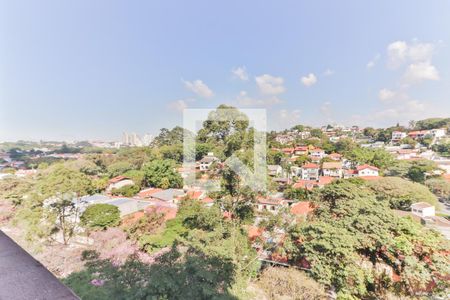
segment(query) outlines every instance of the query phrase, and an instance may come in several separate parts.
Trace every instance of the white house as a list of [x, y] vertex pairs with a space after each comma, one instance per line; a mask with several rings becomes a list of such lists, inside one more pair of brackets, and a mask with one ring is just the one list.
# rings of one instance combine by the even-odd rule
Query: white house
[[446, 129], [444, 128], [440, 128], [438, 129], [432, 129], [430, 132], [433, 136], [437, 138], [441, 138], [446, 136]]
[[294, 154], [297, 155], [307, 155], [309, 151], [308, 146], [298, 146], [294, 148]]
[[310, 163], [306, 163], [308, 164], [303, 165], [301, 169], [301, 178], [304, 180], [317, 180], [319, 179], [319, 175], [320, 167], [318, 164]]
[[282, 172], [283, 171], [281, 166], [279, 165], [268, 165], [268, 175], [270, 176], [277, 177], [281, 176]]
[[112, 191], [114, 189], [118, 189], [128, 185], [132, 185], [135, 183], [130, 178], [123, 176], [118, 176], [109, 180], [109, 185], [106, 190], [108, 192]]
[[319, 159], [319, 160], [325, 157], [326, 156], [325, 151], [319, 148], [314, 148], [316, 149], [310, 150], [310, 155], [311, 157]]
[[379, 169], [376, 167], [365, 164], [357, 167], [358, 176], [360, 177], [371, 176], [379, 176]]
[[215, 157], [213, 153], [211, 152], [209, 153], [199, 161], [199, 167], [201, 171], [205, 171], [209, 170], [210, 166], [215, 162], [221, 161], [216, 157]]
[[268, 211], [274, 213], [279, 211], [282, 207], [286, 207], [287, 206], [287, 202], [283, 198], [271, 197], [260, 197], [257, 199], [256, 210], [260, 212]]
[[324, 176], [328, 176], [338, 178], [342, 178], [343, 176], [343, 167], [341, 162], [324, 162], [322, 167], [322, 171]]
[[411, 205], [411, 212], [416, 215], [421, 217], [422, 218], [427, 217], [431, 217], [435, 216], [435, 207], [432, 205], [425, 202], [419, 202]]
[[403, 139], [407, 137], [407, 133], [405, 132], [397, 131], [393, 131], [392, 134], [392, 142], [398, 142]]

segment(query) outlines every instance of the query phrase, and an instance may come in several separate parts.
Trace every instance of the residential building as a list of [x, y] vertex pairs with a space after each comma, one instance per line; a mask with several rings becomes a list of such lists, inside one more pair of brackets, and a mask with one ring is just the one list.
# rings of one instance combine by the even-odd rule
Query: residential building
[[280, 208], [288, 206], [288, 202], [285, 199], [276, 197], [259, 197], [258, 199], [257, 197], [257, 202], [256, 207], [259, 212], [268, 211], [273, 213], [277, 212]]
[[332, 153], [328, 155], [329, 156], [326, 156], [334, 161], [341, 161], [342, 159], [342, 155], [338, 153]]
[[274, 177], [278, 177], [282, 175], [282, 171], [283, 171], [281, 166], [279, 165], [268, 165], [268, 175]]
[[183, 190], [179, 189], [175, 189], [171, 188], [171, 189], [162, 190], [157, 192], [150, 195], [150, 199], [154, 200], [158, 200], [166, 202], [174, 203], [178, 203], [178, 202], [181, 198], [185, 196], [185, 192]]
[[128, 177], [122, 176], [118, 176], [109, 180], [109, 184], [106, 190], [107, 192], [111, 192], [114, 189], [118, 189], [128, 185], [132, 185], [135, 183]]
[[393, 131], [392, 133], [392, 137], [391, 141], [394, 143], [398, 143], [401, 140], [407, 137], [407, 133], [406, 132], [398, 131]]
[[163, 191], [163, 189], [157, 188], [146, 188], [148, 189], [141, 190], [136, 196], [137, 198], [144, 199], [150, 199], [153, 194], [156, 193]]
[[309, 153], [312, 158], [315, 158], [320, 160], [321, 159], [325, 157], [326, 155], [324, 150], [319, 148], [315, 148], [311, 150], [310, 149]]
[[434, 129], [430, 130], [431, 135], [432, 135], [437, 138], [441, 138], [446, 136], [447, 132], [446, 128], [441, 128], [437, 129]]
[[418, 139], [426, 137], [427, 135], [431, 135], [431, 131], [429, 130], [422, 130], [420, 131], [412, 131], [408, 133], [408, 136], [414, 139]]
[[419, 202], [411, 205], [411, 212], [416, 215], [422, 218], [435, 216], [435, 207], [432, 205], [428, 203], [424, 202]]
[[291, 213], [297, 216], [300, 216], [305, 217], [314, 210], [314, 208], [311, 202], [307, 201], [300, 201], [302, 202], [298, 202], [291, 205], [290, 210]]
[[287, 144], [291, 143], [295, 141], [295, 137], [294, 136], [285, 134], [286, 135], [277, 135], [275, 138], [276, 141], [281, 144]]
[[376, 167], [365, 164], [365, 165], [358, 166], [356, 170], [357, 170], [359, 178], [360, 177], [378, 177], [379, 175], [379, 169]]
[[342, 178], [343, 176], [343, 170], [342, 163], [340, 162], [324, 162], [322, 168], [322, 173], [324, 176], [328, 176], [338, 178]]
[[294, 154], [295, 148], [284, 148], [280, 150], [282, 151], [282, 152], [287, 155], [290, 156]]
[[358, 177], [358, 172], [357, 170], [349, 169], [345, 169], [343, 175], [345, 180], [346, 179], [351, 178]]
[[398, 149], [394, 154], [395, 158], [399, 160], [409, 160], [419, 158], [418, 155], [417, 150], [413, 149]]
[[308, 131], [301, 131], [303, 132], [298, 132], [297, 134], [300, 139], [307, 139], [311, 137], [311, 133]]
[[214, 162], [218, 162], [220, 161], [217, 157], [216, 158], [212, 152], [210, 152], [199, 161], [199, 167], [200, 171], [208, 171], [211, 166]]
[[320, 167], [318, 164], [311, 163], [307, 163], [301, 167], [301, 179], [306, 180], [317, 180], [319, 179], [319, 175]]
[[144, 209], [150, 205], [147, 201], [143, 201], [129, 198], [113, 198], [109, 201], [105, 203], [116, 206], [119, 208], [121, 218], [122, 217], [131, 214]]
[[294, 154], [297, 155], [307, 155], [309, 151], [308, 146], [298, 146], [294, 148]]
[[315, 188], [322, 188], [327, 185], [331, 183], [338, 178], [326, 176], [320, 176], [318, 180], [304, 180], [302, 179], [297, 181], [292, 187], [298, 189], [302, 189], [311, 190]]

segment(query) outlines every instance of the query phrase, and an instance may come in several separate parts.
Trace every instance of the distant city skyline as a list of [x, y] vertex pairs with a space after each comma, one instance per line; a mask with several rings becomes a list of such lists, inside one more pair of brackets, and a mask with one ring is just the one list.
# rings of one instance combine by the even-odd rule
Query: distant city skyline
[[117, 1], [0, 1], [0, 141], [31, 140], [121, 140], [123, 132], [158, 135], [160, 128], [171, 128], [182, 125], [182, 111], [186, 108], [214, 108], [223, 103], [242, 108], [266, 108], [268, 113], [268, 128], [278, 130], [301, 124], [317, 126], [333, 123], [364, 126], [383, 127], [430, 117], [450, 117], [450, 101], [450, 2], [388, 1], [367, 2], [352, 0], [335, 2], [325, 1], [241, 1], [211, 2], [206, 0], [186, 1], [136, 1], [132, 3]]

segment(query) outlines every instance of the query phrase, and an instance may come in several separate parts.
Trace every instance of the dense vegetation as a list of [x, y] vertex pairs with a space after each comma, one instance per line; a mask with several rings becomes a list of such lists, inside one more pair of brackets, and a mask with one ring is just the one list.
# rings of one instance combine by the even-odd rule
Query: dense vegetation
[[[24, 230], [26, 239], [32, 244], [44, 247], [56, 239], [68, 245], [82, 226], [95, 242], [83, 255], [84, 269], [68, 276], [64, 281], [83, 299], [236, 299], [256, 297], [261, 293], [272, 300], [295, 295], [300, 299], [324, 299], [326, 291], [335, 290], [340, 299], [386, 299], [392, 297], [419, 297], [421, 293], [437, 295], [448, 289], [448, 283], [443, 278], [449, 274], [448, 242], [439, 234], [408, 218], [398, 217], [396, 210], [408, 210], [413, 202], [425, 202], [436, 205], [438, 196], [441, 200], [450, 198], [450, 183], [432, 174], [438, 167], [428, 160], [397, 161], [385, 150], [360, 147], [351, 137], [332, 142], [321, 130], [299, 125], [294, 130], [310, 130], [312, 137], [294, 141], [289, 146], [276, 142], [274, 133], [267, 133], [267, 143], [272, 147], [267, 154], [267, 164], [279, 164], [285, 172], [292, 166], [300, 166], [312, 159], [303, 155], [292, 161], [278, 149], [302, 144], [324, 149], [328, 154], [337, 152], [349, 159], [351, 165], [371, 164], [379, 168], [384, 177], [368, 182], [357, 179], [339, 180], [322, 189], [310, 191], [288, 187], [282, 189], [268, 180], [269, 193], [282, 191], [285, 197], [294, 201], [311, 200], [315, 209], [311, 215], [300, 218], [291, 214], [287, 208], [276, 214], [256, 214], [254, 208], [257, 197], [267, 195], [250, 190], [229, 166], [214, 166], [210, 176], [220, 180], [221, 191], [207, 194], [215, 201], [211, 208], [188, 197], [180, 202], [176, 216], [167, 220], [168, 212], [163, 210], [145, 210], [140, 218], [131, 217], [120, 220], [118, 207], [106, 204], [91, 205], [81, 214], [74, 205], [82, 196], [105, 192], [111, 178], [122, 176], [132, 179], [135, 184], [112, 190], [112, 194], [129, 198], [145, 187], [180, 188], [184, 182], [177, 170], [183, 160], [183, 136], [190, 133], [180, 127], [162, 130], [150, 147], [115, 149], [93, 149], [86, 145], [72, 148], [64, 145], [57, 152], [82, 154], [79, 159], [31, 159], [18, 149], [9, 145], [11, 154], [39, 170], [36, 176], [27, 178], [6, 178], [0, 182], [0, 198], [12, 206], [11, 222]], [[195, 153], [190, 154], [198, 160], [211, 151], [223, 161], [235, 153], [249, 168], [253, 168], [253, 138], [256, 134], [245, 115], [234, 109], [225, 111], [217, 110], [210, 115], [221, 118], [205, 121], [196, 138]], [[264, 250], [290, 264], [292, 268], [263, 268], [252, 243], [249, 239], [249, 226], [257, 223], [269, 238], [256, 240]], [[365, 128], [365, 138], [381, 141], [388, 141], [393, 130], [406, 129], [396, 126], [385, 129]], [[415, 123], [417, 129], [448, 127], [448, 120], [425, 120]], [[73, 216], [80, 217], [81, 224], [74, 222]], [[240, 121], [233, 121], [232, 116], [238, 116]], [[404, 143], [413, 144], [410, 139]], [[432, 291], [427, 289], [433, 283]]]

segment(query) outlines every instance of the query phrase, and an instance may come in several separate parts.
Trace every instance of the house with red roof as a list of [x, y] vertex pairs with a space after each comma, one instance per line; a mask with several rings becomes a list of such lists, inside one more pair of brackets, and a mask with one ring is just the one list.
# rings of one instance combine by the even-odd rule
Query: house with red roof
[[431, 135], [431, 132], [428, 130], [422, 130], [420, 131], [412, 131], [408, 133], [408, 136], [414, 139], [424, 138], [425, 136], [430, 135]]
[[318, 164], [312, 163], [307, 163], [301, 167], [301, 179], [304, 180], [318, 180], [319, 177], [320, 167]]
[[291, 187], [298, 189], [305, 189], [310, 191], [314, 189], [315, 188], [322, 188], [327, 185], [331, 183], [338, 178], [327, 176], [320, 176], [318, 180], [299, 180]]
[[343, 175], [345, 180], [346, 179], [351, 178], [358, 177], [358, 171], [353, 169], [345, 169]]
[[309, 151], [309, 150], [308, 146], [298, 146], [294, 148], [294, 154], [297, 155], [307, 155]]
[[152, 194], [163, 191], [159, 188], [148, 188], [140, 191], [136, 196], [137, 198], [146, 199], [147, 199], [151, 198]]
[[356, 168], [359, 177], [368, 177], [366, 176], [374, 177], [378, 177], [379, 175], [379, 169], [376, 167], [366, 164], [359, 166]]
[[325, 151], [323, 149], [319, 148], [315, 148], [311, 150], [310, 149], [309, 153], [312, 158], [319, 159], [319, 160], [325, 157], [326, 155]]
[[332, 153], [327, 156], [328, 157], [334, 161], [341, 161], [343, 156], [341, 154], [337, 153]]
[[261, 212], [268, 211], [273, 213], [277, 212], [280, 208], [288, 206], [288, 201], [282, 198], [270, 197], [264, 197], [262, 196], [257, 198], [256, 209]]
[[332, 161], [334, 162], [324, 162], [322, 166], [322, 173], [324, 176], [328, 176], [332, 177], [341, 178], [343, 177], [343, 167], [342, 162], [336, 161]]
[[282, 151], [284, 154], [289, 155], [289, 156], [294, 154], [295, 148], [283, 148]]
[[314, 207], [313, 207], [311, 202], [307, 201], [300, 201], [302, 202], [298, 202], [291, 205], [290, 210], [291, 213], [297, 216], [306, 216], [314, 210]]
[[122, 176], [116, 176], [108, 181], [109, 184], [106, 190], [108, 192], [112, 191], [114, 189], [118, 189], [128, 185], [134, 185], [134, 181], [129, 178], [130, 177]]

